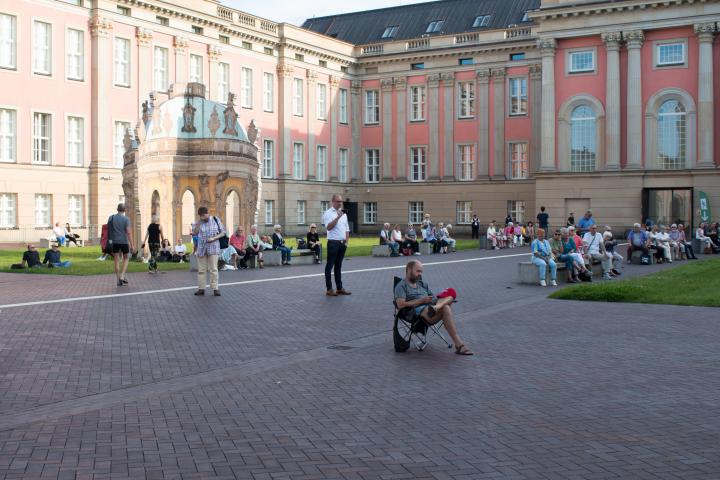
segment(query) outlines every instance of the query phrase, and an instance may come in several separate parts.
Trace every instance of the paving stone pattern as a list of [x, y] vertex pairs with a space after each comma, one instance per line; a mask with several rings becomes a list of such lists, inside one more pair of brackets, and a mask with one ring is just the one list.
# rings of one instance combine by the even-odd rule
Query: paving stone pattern
[[[191, 290], [0, 309], [0, 479], [518, 479], [720, 479], [720, 371], [718, 309], [565, 302], [544, 299], [549, 289], [515, 284], [517, 257], [428, 266], [424, 275], [432, 287], [455, 286], [461, 295], [456, 307], [462, 337], [478, 355], [460, 358], [436, 342], [423, 352], [393, 353], [390, 332], [392, 275], [403, 271], [377, 269], [404, 263], [402, 259], [352, 259], [346, 269], [370, 270], [346, 275], [352, 297], [326, 298], [322, 277], [281, 280], [282, 276], [319, 273], [313, 266], [270, 269], [260, 272], [225, 272], [222, 282], [269, 278], [277, 281], [223, 287], [223, 297], [193, 297]], [[0, 304], [38, 301], [38, 288], [59, 295], [68, 278], [23, 276], [22, 289], [5, 275], [0, 279], [13, 293]], [[116, 287], [78, 278], [82, 295], [113, 293]], [[180, 271], [158, 277], [168, 288], [192, 285], [192, 277]], [[464, 252], [427, 261], [468, 259], [498, 255], [491, 252]], [[131, 275], [132, 289], [152, 288], [147, 274]], [[672, 266], [627, 266], [628, 276]], [[335, 345], [349, 346], [345, 351], [326, 348]]]

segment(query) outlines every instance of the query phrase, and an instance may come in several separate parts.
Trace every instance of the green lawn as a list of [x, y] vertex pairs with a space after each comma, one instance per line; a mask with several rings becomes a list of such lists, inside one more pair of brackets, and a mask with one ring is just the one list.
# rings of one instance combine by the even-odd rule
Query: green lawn
[[[101, 255], [99, 246], [89, 246], [87, 247], [70, 247], [61, 249], [63, 260], [70, 260], [72, 264], [71, 268], [59, 268], [49, 269], [45, 268], [25, 270], [10, 270], [10, 264], [20, 263], [24, 249], [0, 249], [0, 272], [23, 273], [36, 273], [66, 275], [93, 275], [114, 273], [112, 260], [100, 261], [95, 260]], [[346, 256], [370, 256], [372, 245], [376, 245], [378, 241], [376, 237], [352, 237]], [[458, 239], [456, 246], [458, 250], [478, 248], [478, 240]], [[188, 264], [159, 263], [159, 271], [180, 270], [188, 270]], [[128, 272], [142, 272], [147, 271], [147, 264], [131, 261]], [[287, 238], [288, 246], [296, 247], [295, 238]], [[45, 249], [39, 249], [41, 260], [44, 256]], [[190, 244], [187, 248], [191, 251]]]
[[550, 298], [569, 300], [616, 302], [705, 306], [710, 307], [720, 307], [720, 259], [710, 259], [683, 264], [678, 267], [644, 276], [617, 281], [577, 285], [559, 290], [550, 295]]

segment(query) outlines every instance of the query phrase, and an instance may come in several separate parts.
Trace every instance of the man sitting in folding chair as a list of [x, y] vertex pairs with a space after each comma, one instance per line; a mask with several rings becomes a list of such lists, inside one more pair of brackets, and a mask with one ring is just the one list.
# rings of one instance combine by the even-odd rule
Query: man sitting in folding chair
[[455, 345], [455, 353], [462, 355], [474, 355], [463, 343], [457, 332], [451, 307], [454, 298], [450, 296], [439, 299], [433, 295], [428, 286], [422, 279], [423, 267], [421, 261], [413, 260], [406, 265], [406, 277], [397, 283], [394, 290], [395, 304], [399, 311], [409, 307], [414, 309], [416, 314], [430, 327], [442, 322]]

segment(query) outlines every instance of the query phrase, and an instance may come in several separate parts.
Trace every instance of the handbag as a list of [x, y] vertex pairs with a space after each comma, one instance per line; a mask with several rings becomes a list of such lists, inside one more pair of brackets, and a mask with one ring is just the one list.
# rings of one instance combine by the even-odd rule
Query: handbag
[[651, 263], [651, 258], [649, 254], [647, 255], [643, 254], [640, 258], [640, 264], [643, 265], [650, 265]]
[[[229, 240], [226, 232], [223, 232], [223, 236], [222, 236], [218, 238], [219, 244], [221, 249], [227, 249], [229, 246]], [[218, 229], [219, 230], [220, 230], [219, 223], [216, 217], [213, 217], [214, 220]]]

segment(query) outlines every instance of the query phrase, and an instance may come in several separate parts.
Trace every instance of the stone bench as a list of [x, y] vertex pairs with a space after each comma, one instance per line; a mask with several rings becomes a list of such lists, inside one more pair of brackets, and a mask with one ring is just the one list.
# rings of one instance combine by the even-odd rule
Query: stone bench
[[[639, 265], [641, 264], [640, 259], [642, 255], [642, 252], [637, 250], [632, 252], [630, 260], [630, 263], [635, 265]], [[656, 264], [656, 260], [653, 249], [649, 251], [650, 260], [650, 264]]]
[[479, 239], [479, 249], [492, 249], [492, 242], [489, 242], [486, 236], [480, 236]]
[[431, 255], [433, 252], [433, 248], [432, 244], [425, 242], [420, 242], [419, 245], [419, 253], [422, 255]]
[[375, 245], [372, 247], [372, 251], [371, 255], [374, 257], [390, 257], [391, 255], [391, 249], [389, 245]]
[[[538, 284], [538, 267], [531, 262], [527, 261], [518, 263], [518, 273], [519, 283], [524, 284]], [[560, 273], [565, 271], [566, 267], [564, 262], [556, 261], [557, 269], [556, 282], [567, 282], [567, 275], [560, 275]], [[593, 259], [591, 264], [589, 270], [593, 276], [602, 276], [602, 268], [594, 268], [592, 267], [601, 264], [598, 260]], [[546, 281], [548, 285], [551, 280], [549, 267], [546, 273]]]
[[[51, 245], [58, 243], [56, 238], [41, 238], [38, 243], [40, 248], [50, 248]], [[81, 238], [76, 240], [78, 248], [85, 245], [84, 241]], [[68, 247], [73, 243], [66, 240], [65, 247]]]
[[[309, 265], [315, 263], [314, 251], [307, 249], [293, 249], [292, 252], [291, 265]], [[278, 250], [267, 250], [263, 252], [264, 267], [272, 266], [282, 266], [282, 253]]]

